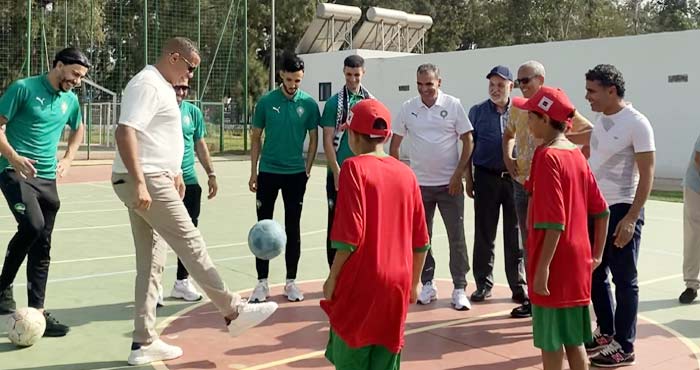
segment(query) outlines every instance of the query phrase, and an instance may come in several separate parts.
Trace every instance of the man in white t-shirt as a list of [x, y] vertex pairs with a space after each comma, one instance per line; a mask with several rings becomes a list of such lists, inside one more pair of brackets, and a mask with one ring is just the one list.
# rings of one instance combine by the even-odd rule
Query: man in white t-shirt
[[[640, 250], [641, 232], [644, 221], [644, 206], [651, 191], [654, 173], [655, 147], [653, 131], [649, 120], [629, 103], [624, 101], [625, 83], [622, 74], [613, 65], [599, 65], [586, 73], [586, 97], [593, 111], [601, 113], [595, 123], [590, 139], [591, 153], [589, 161], [599, 187], [609, 206], [610, 220], [606, 245], [601, 263], [593, 272], [592, 285], [592, 301], [598, 323], [592, 342], [586, 344], [587, 351], [598, 354], [591, 357], [591, 364], [598, 367], [614, 367], [631, 365], [635, 362], [634, 345], [639, 296], [637, 262]], [[610, 273], [616, 288], [614, 302], [608, 278]]]
[[238, 336], [245, 330], [258, 324], [271, 315], [278, 306], [273, 302], [256, 305], [244, 304], [239, 295], [229, 291], [219, 275], [207, 252], [205, 243], [199, 231], [194, 225], [182, 201], [185, 189], [181, 168], [184, 146], [180, 111], [173, 86], [177, 82], [190, 79], [200, 62], [199, 52], [191, 41], [185, 38], [174, 38], [167, 41], [156, 64], [147, 66], [130, 80], [123, 93], [119, 122], [115, 135], [118, 151], [113, 164], [112, 182], [115, 193], [128, 209], [136, 255], [135, 308], [133, 340], [128, 364], [141, 365], [182, 356], [182, 350], [159, 339], [155, 329], [158, 288], [165, 263], [168, 244], [173, 249], [199, 286], [203, 289], [222, 315], [231, 335]]
[[[415, 173], [419, 183], [426, 215], [427, 226], [431, 236], [436, 205], [438, 207], [446, 227], [450, 252], [450, 267], [454, 288], [452, 295], [452, 304], [456, 310], [468, 310], [471, 306], [465, 292], [467, 284], [466, 275], [469, 270], [469, 265], [464, 227], [464, 204], [465, 198], [463, 178], [472, 150], [473, 144], [471, 132], [473, 128], [459, 99], [443, 93], [440, 89], [441, 81], [439, 69], [433, 64], [422, 64], [417, 71], [417, 88], [420, 95], [404, 103], [393, 127], [393, 137], [390, 147], [390, 154], [398, 159], [401, 142], [405, 136], [409, 136], [409, 149], [410, 165]], [[427, 304], [437, 299], [437, 289], [433, 281], [435, 269], [435, 261], [430, 250], [421, 275], [423, 287], [418, 299], [419, 304]], [[462, 141], [462, 151], [460, 156], [459, 142]]]

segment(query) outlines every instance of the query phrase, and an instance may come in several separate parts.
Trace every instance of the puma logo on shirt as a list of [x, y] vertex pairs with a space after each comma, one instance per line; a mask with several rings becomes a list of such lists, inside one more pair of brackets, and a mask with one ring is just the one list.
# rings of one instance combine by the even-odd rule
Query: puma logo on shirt
[[280, 107], [274, 107], [273, 105], [272, 109], [279, 114], [280, 112]]
[[44, 105], [44, 100], [45, 100], [44, 98], [36, 97], [36, 100], [39, 101], [42, 106]]

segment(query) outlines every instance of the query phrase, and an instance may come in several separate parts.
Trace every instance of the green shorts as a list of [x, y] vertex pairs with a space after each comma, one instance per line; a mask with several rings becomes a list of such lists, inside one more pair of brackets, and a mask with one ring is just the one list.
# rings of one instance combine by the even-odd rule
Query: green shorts
[[400, 353], [392, 353], [385, 347], [376, 345], [372, 345], [359, 348], [351, 348], [336, 334], [331, 329], [325, 356], [335, 367], [338, 370], [400, 370]]
[[592, 340], [591, 323], [589, 310], [588, 306], [583, 306], [567, 308], [549, 308], [532, 304], [532, 315], [534, 346], [544, 351], [553, 352], [561, 350], [563, 346], [578, 346]]

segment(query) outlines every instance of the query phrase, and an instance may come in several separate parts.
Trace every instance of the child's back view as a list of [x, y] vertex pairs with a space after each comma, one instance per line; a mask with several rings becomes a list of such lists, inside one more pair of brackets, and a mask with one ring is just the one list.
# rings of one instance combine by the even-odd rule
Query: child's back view
[[[564, 92], [544, 85], [530, 100], [514, 99], [513, 103], [516, 107], [529, 111], [529, 128], [534, 137], [543, 140], [543, 144], [535, 150], [530, 177], [525, 185], [531, 196], [528, 218], [528, 238], [527, 242], [529, 295], [532, 303], [534, 345], [542, 350], [544, 370], [562, 370], [565, 351], [571, 370], [585, 370], [589, 369], [584, 344], [592, 339], [591, 326], [588, 306], [591, 300], [591, 278], [593, 269], [600, 263], [607, 230], [608, 209], [584, 156], [578, 148], [566, 138], [565, 133], [576, 110]], [[590, 244], [588, 228], [589, 219], [594, 219], [594, 246]]]
[[354, 369], [390, 370], [399, 369], [400, 353], [403, 343], [404, 326], [409, 302], [415, 302], [422, 268], [429, 241], [420, 191], [415, 176], [408, 166], [385, 154], [382, 148], [391, 131], [390, 113], [379, 100], [369, 99], [359, 103], [352, 108], [348, 123], [351, 150], [358, 156], [345, 160], [341, 168], [335, 218], [331, 234], [332, 245], [337, 251], [329, 277], [324, 286], [325, 300], [320, 303], [329, 317], [331, 330], [326, 356], [338, 369]]

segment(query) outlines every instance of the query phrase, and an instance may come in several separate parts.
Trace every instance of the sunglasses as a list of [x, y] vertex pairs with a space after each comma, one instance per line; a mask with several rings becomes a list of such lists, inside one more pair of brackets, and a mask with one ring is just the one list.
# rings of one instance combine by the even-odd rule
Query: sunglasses
[[178, 52], [173, 52], [169, 55], [178, 54], [179, 58], [183, 60], [188, 66], [188, 71], [189, 73], [193, 73], [196, 69], [197, 67], [180, 53]]
[[536, 77], [537, 77], [537, 75], [533, 75], [533, 76], [521, 78], [522, 79], [516, 79], [515, 82], [516, 86], [519, 86], [523, 84], [527, 84], [533, 79]]

